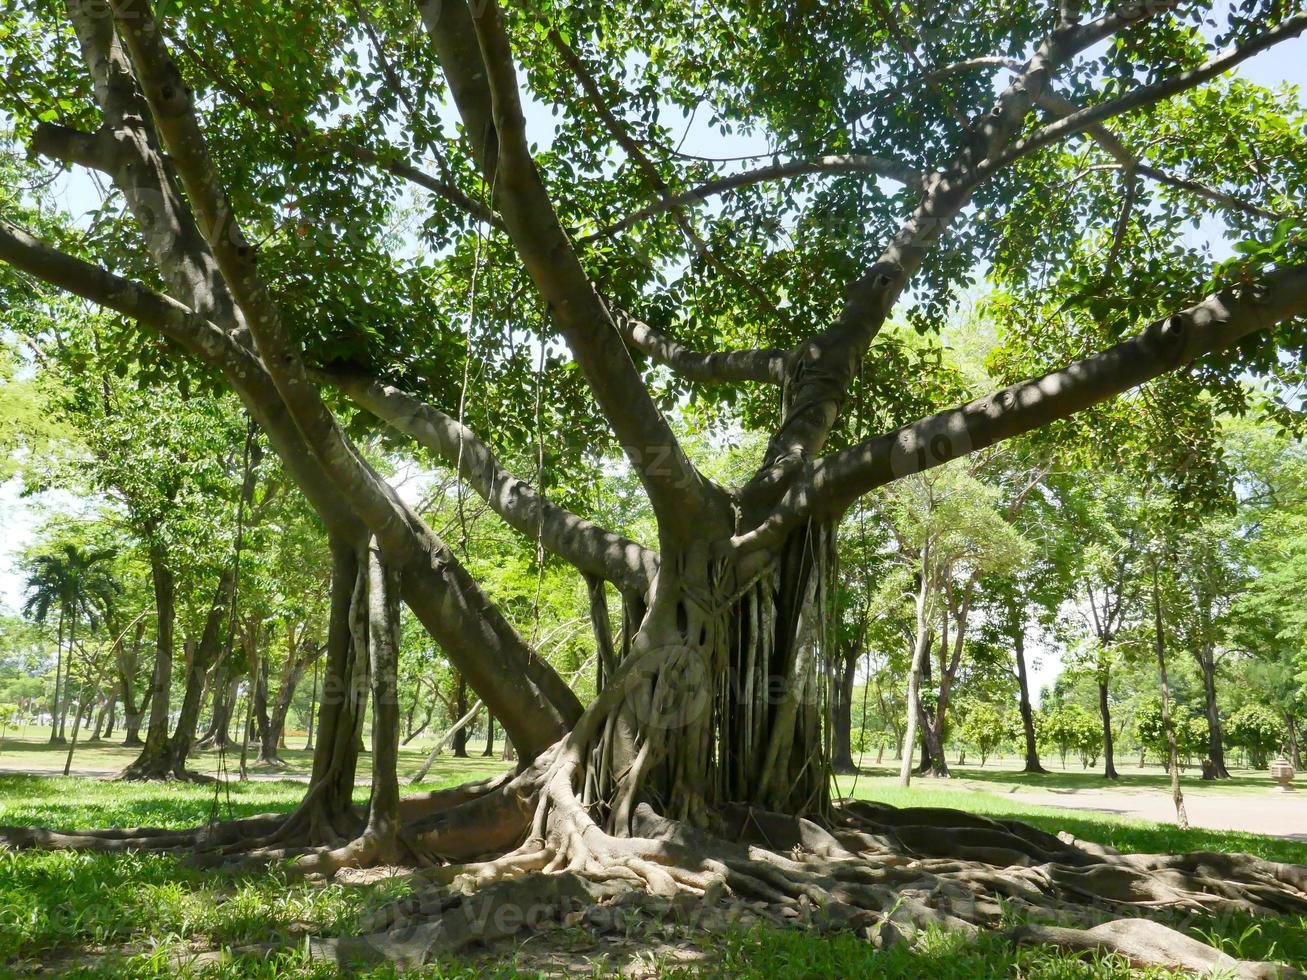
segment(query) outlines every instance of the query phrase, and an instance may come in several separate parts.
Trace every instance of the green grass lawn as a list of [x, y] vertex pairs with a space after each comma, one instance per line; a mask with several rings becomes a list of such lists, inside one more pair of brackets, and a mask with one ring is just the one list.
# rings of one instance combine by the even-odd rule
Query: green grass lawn
[[[15, 733], [11, 728], [0, 743], [0, 770], [18, 770], [62, 773], [69, 747], [48, 744], [48, 730], [25, 728]], [[72, 771], [120, 772], [139, 755], [139, 747], [125, 747], [116, 741], [79, 742], [74, 751]], [[286, 767], [278, 768], [257, 765], [258, 747], [251, 744], [246, 768], [250, 774], [262, 777], [277, 775], [306, 777], [311, 770], [312, 752], [304, 750], [304, 733], [291, 733], [287, 740], [290, 745], [300, 747], [281, 750], [280, 756]], [[224, 769], [232, 778], [238, 774], [240, 751], [238, 747], [224, 751], [210, 750], [192, 753], [188, 765], [194, 772], [216, 774]], [[502, 744], [497, 742], [493, 756], [483, 757], [484, 741], [469, 740], [465, 771], [477, 773], [472, 778], [480, 778], [502, 771], [508, 764], [500, 760]], [[434, 742], [434, 738], [420, 737], [399, 750], [399, 773], [402, 781], [412, 777], [419, 770]], [[368, 751], [361, 752], [360, 773], [366, 775]], [[447, 750], [438, 761], [444, 765], [450, 758]]]
[[930, 780], [919, 780], [907, 789], [898, 788], [894, 777], [860, 775], [855, 784], [853, 777], [838, 777], [837, 784], [842, 794], [902, 806], [912, 805], [955, 808], [999, 817], [1020, 819], [1050, 833], [1066, 831], [1081, 839], [1107, 844], [1125, 852], [1154, 853], [1206, 850], [1249, 853], [1271, 860], [1307, 865], [1307, 843], [1236, 831], [1195, 828], [1181, 830], [1175, 826], [1103, 812], [1040, 805], [996, 793], [968, 788], [966, 780], [952, 780], [944, 788]]
[[[305, 934], [351, 934], [368, 911], [406, 892], [403, 877], [365, 885], [292, 881], [276, 868], [240, 876], [191, 868], [174, 856], [141, 854], [109, 855], [0, 851], [0, 975], [28, 975], [38, 964], [66, 976], [173, 976], [179, 951], [281, 941], [289, 943], [284, 953], [237, 958], [207, 970], [207, 976], [341, 976], [335, 967], [306, 962], [295, 939]], [[821, 937], [803, 932], [757, 929], [720, 936], [681, 936], [678, 955], [652, 940], [645, 961], [658, 976], [785, 977], [870, 976], [961, 978], [993, 976], [1058, 977], [1168, 976], [1163, 972], [1134, 973], [1114, 958], [1077, 958], [1049, 950], [1012, 950], [994, 933], [969, 942], [955, 935], [929, 934], [912, 945], [881, 952], [856, 936]], [[214, 787], [183, 784], [126, 784], [90, 779], [0, 775], [0, 823], [71, 827], [143, 825], [183, 827], [206, 821], [214, 807]], [[862, 776], [855, 795], [896, 804], [947, 806], [1024, 819], [1038, 826], [1136, 851], [1195, 849], [1243, 850], [1271, 859], [1307, 863], [1307, 845], [1247, 834], [1191, 831], [1093, 813], [1036, 806], [957, 785], [896, 789], [888, 778]], [[1242, 958], [1279, 958], [1307, 966], [1307, 920], [1230, 918], [1189, 920], [1184, 927]], [[528, 954], [547, 940], [535, 934], [515, 951], [492, 962], [485, 959], [449, 961], [424, 972], [431, 977], [537, 976], [540, 958]], [[230, 813], [238, 815], [291, 809], [305, 790], [302, 782], [283, 780], [230, 785]], [[503, 764], [478, 758], [459, 760], [441, 757], [424, 789], [484, 776]], [[553, 945], [575, 943], [565, 958], [572, 965], [589, 961], [595, 975], [615, 975], [616, 964], [602, 961], [603, 943], [563, 931]], [[227, 788], [217, 794], [218, 818], [228, 816]], [[393, 971], [384, 967], [366, 975], [387, 978]]]

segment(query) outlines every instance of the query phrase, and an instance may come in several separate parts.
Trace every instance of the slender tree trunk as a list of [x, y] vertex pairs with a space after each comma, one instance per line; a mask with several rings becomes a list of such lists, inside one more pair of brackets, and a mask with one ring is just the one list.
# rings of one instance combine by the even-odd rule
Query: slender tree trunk
[[486, 745], [482, 755], [486, 757], [493, 757], [494, 753], [494, 728], [495, 722], [493, 714], [487, 709], [486, 713], [487, 725], [487, 729]]
[[173, 773], [180, 775], [184, 770], [193, 744], [204, 694], [205, 682], [210, 668], [222, 650], [223, 642], [222, 626], [229, 616], [233, 584], [233, 572], [229, 568], [220, 574], [200, 638], [189, 658], [183, 700], [169, 748]]
[[1022, 621], [1014, 634], [1014, 650], [1019, 686], [1019, 710], [1022, 723], [1025, 751], [1025, 763], [1023, 771], [1027, 773], [1046, 773], [1039, 756], [1034, 723], [1034, 715], [1030, 697], [1028, 675], [1025, 654], [1025, 625]]
[[[84, 681], [79, 691], [77, 711], [75, 716], [72, 740], [66, 757], [63, 772], [65, 777], [70, 775], [74, 753], [78, 743], [78, 734], [80, 730], [83, 712], [81, 703], [84, 699], [86, 686]], [[70, 662], [71, 660], [71, 648], [70, 650]]]
[[98, 701], [97, 707], [91, 727], [91, 733], [87, 738], [88, 743], [101, 741], [101, 734], [108, 706], [108, 699], [101, 696]]
[[[354, 837], [360, 829], [353, 812], [353, 794], [358, 758], [357, 743], [362, 727], [368, 689], [367, 664], [359, 664], [351, 626], [351, 613], [356, 595], [361, 599], [366, 595], [366, 567], [361, 567], [360, 548], [341, 536], [329, 535], [332, 558], [332, 572], [326, 656], [323, 668], [313, 763], [309, 793], [287, 825], [311, 841]], [[365, 579], [360, 587], [360, 572]]]
[[277, 753], [277, 743], [273, 735], [271, 718], [269, 709], [270, 695], [268, 655], [259, 655], [258, 679], [253, 706], [253, 736], [257, 737], [259, 744], [258, 764], [275, 765], [281, 763]]
[[232, 719], [238, 698], [242, 677], [229, 665], [225, 672], [222, 684], [216, 687], [214, 693], [213, 714], [207, 732], [198, 744], [202, 748], [231, 748], [232, 744], [230, 732]]
[[855, 644], [843, 652], [837, 663], [837, 672], [832, 685], [832, 758], [831, 763], [833, 771], [841, 773], [851, 773], [857, 770], [852, 755], [851, 735], [852, 725], [852, 700], [854, 692], [857, 662], [861, 648], [859, 644]]
[[951, 778], [951, 773], [946, 760], [942, 732], [946, 723], [942, 704], [937, 704], [932, 713], [927, 711], [923, 731], [926, 748], [929, 758], [929, 764], [932, 774], [938, 778]]
[[[70, 706], [71, 684], [71, 672], [75, 652], [77, 617], [77, 609], [75, 604], [68, 617], [67, 654], [65, 660], [64, 694], [62, 706], [59, 715], [58, 744], [66, 743], [66, 724], [68, 711]], [[78, 704], [79, 712], [82, 706]]]
[[1205, 638], [1201, 648], [1196, 653], [1203, 679], [1206, 717], [1208, 732], [1208, 758], [1211, 763], [1211, 767], [1205, 767], [1204, 778], [1225, 779], [1231, 778], [1225, 763], [1223, 739], [1216, 688], [1216, 669], [1214, 652], [1209, 642]]
[[106, 741], [112, 738], [117, 718], [117, 700], [114, 696], [110, 695], [108, 701], [109, 706], [107, 719], [103, 737]]
[[130, 658], [125, 655], [119, 666], [120, 689], [123, 706], [124, 747], [141, 745], [140, 730], [143, 718], [142, 705], [138, 702], [134, 688], [134, 683], [139, 654], [144, 635], [145, 621], [143, 617], [136, 625]]
[[424, 716], [420, 724], [410, 728], [409, 732], [401, 741], [401, 745], [406, 745], [428, 728], [433, 716], [432, 707], [428, 704], [425, 711]]
[[50, 744], [57, 744], [60, 740], [58, 728], [61, 711], [63, 688], [64, 640], [64, 611], [62, 603], [58, 613], [57, 636], [57, 652], [55, 684], [53, 699], [51, 705], [51, 726], [50, 735], [48, 740]]
[[[467, 758], [467, 725], [456, 729], [453, 739], [452, 748], [452, 755], [457, 758]], [[460, 718], [468, 711], [467, 699], [467, 689], [465, 680], [459, 675], [456, 686], [455, 715]]]
[[1286, 715], [1286, 721], [1288, 736], [1288, 749], [1290, 762], [1296, 770], [1301, 771], [1303, 767], [1301, 758], [1296, 717], [1291, 713]]
[[307, 659], [302, 650], [298, 649], [287, 653], [288, 660], [281, 673], [279, 689], [273, 701], [266, 729], [262, 734], [261, 760], [281, 763], [277, 750], [284, 745], [284, 733], [287, 718], [295, 690], [307, 665]]
[[913, 750], [919, 753], [919, 759], [915, 771], [915, 775], [924, 776], [932, 771], [932, 756], [927, 734], [930, 727], [930, 716], [920, 695], [920, 690], [930, 691], [933, 686], [933, 667], [931, 651], [928, 646], [922, 665], [917, 712], [917, 743]]
[[318, 698], [319, 674], [320, 665], [316, 658], [313, 665], [313, 679], [310, 700], [305, 751], [312, 751], [314, 747], [315, 723]]
[[385, 565], [374, 538], [368, 549], [368, 602], [367, 635], [371, 667], [373, 713], [372, 734], [372, 793], [369, 808], [366, 834], [376, 842], [379, 860], [385, 863], [397, 863], [401, 854], [398, 839], [399, 815], [399, 793], [397, 771], [399, 727], [397, 664], [400, 645], [397, 576]]
[[1111, 723], [1109, 696], [1109, 682], [1105, 676], [1100, 676], [1098, 683], [1099, 707], [1103, 728], [1103, 752], [1105, 763], [1105, 769], [1104, 774], [1106, 779], [1118, 779], [1119, 777], [1114, 765], [1113, 737]]
[[920, 713], [920, 690], [923, 670], [931, 642], [928, 612], [928, 551], [923, 547], [916, 603], [916, 633], [906, 699], [906, 723], [898, 785], [902, 787], [910, 786], [913, 752], [917, 737], [918, 717]]
[[1177, 739], [1170, 711], [1169, 682], [1165, 652], [1165, 636], [1159, 584], [1157, 562], [1153, 566], [1153, 594], [1155, 626], [1155, 641], [1160, 680], [1162, 721], [1167, 740], [1173, 802], [1176, 810], [1177, 825], [1182, 829], [1188, 829], [1188, 819], [1179, 777]]

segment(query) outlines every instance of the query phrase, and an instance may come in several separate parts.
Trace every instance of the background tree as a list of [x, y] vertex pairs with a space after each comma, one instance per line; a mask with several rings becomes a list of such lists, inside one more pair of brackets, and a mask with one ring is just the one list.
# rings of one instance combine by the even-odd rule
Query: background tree
[[108, 571], [108, 566], [115, 553], [111, 551], [66, 538], [50, 542], [48, 551], [31, 554], [25, 559], [27, 574], [27, 594], [23, 611], [39, 623], [45, 623], [53, 612], [56, 616], [56, 650], [57, 654], [54, 697], [51, 706], [50, 743], [65, 742], [66, 716], [70, 699], [69, 680], [74, 651], [79, 640], [78, 624], [95, 627], [119, 589]]

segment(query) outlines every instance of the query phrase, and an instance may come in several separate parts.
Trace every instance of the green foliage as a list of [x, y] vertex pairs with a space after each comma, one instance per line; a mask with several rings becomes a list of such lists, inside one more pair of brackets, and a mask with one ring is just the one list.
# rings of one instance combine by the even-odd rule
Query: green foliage
[[1091, 764], [1103, 748], [1103, 733], [1100, 721], [1082, 706], [1072, 703], [1054, 703], [1046, 706], [1038, 713], [1036, 725], [1037, 737], [1045, 744], [1056, 748], [1064, 765], [1068, 752], [1077, 752], [1085, 765]]
[[1015, 739], [1020, 732], [1019, 721], [1011, 709], [1003, 709], [991, 703], [974, 701], [958, 705], [957, 714], [961, 721], [956, 733], [965, 743], [975, 748], [980, 757], [982, 765], [998, 747]]
[[1226, 722], [1225, 733], [1230, 744], [1246, 749], [1255, 768], [1265, 767], [1267, 755], [1279, 749], [1287, 735], [1283, 719], [1266, 706], [1249, 702], [1234, 712]]

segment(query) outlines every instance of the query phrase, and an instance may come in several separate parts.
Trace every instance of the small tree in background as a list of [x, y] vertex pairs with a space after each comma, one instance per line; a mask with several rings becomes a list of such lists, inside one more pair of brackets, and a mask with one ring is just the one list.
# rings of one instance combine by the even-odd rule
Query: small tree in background
[[1235, 711], [1228, 720], [1226, 735], [1231, 744], [1244, 749], [1247, 753], [1251, 767], [1255, 769], [1264, 769], [1268, 763], [1268, 755], [1283, 744], [1285, 733], [1284, 722], [1272, 709], [1257, 703], [1249, 703]]
[[964, 743], [975, 748], [979, 755], [982, 768], [986, 764], [988, 757], [1006, 742], [1012, 741], [1018, 735], [1018, 727], [1010, 711], [1004, 710], [991, 703], [972, 701], [958, 712], [960, 719], [959, 734]]

